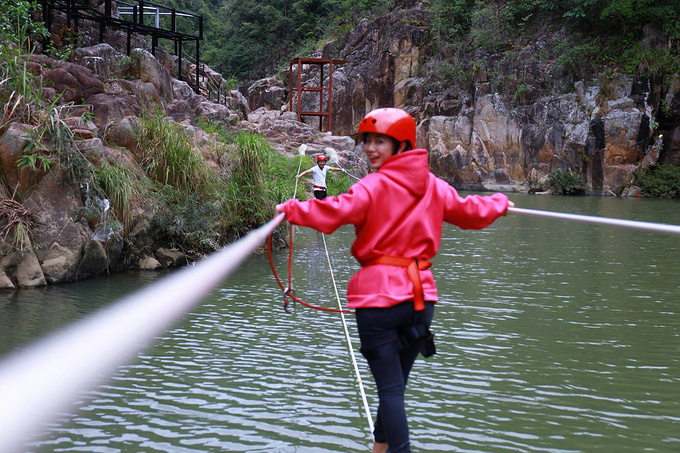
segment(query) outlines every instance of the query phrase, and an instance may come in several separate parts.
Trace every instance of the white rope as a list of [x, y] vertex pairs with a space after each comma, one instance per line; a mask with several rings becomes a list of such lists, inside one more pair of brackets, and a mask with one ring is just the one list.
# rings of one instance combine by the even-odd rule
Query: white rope
[[[332, 281], [345, 333], [347, 343], [357, 380], [368, 422], [371, 436], [373, 432], [373, 421], [365, 393], [361, 376], [358, 367], [344, 314], [337, 287], [324, 234], [322, 233], [323, 241]], [[303, 156], [307, 145], [301, 145], [299, 149], [300, 156]], [[295, 190], [293, 197], [294, 199], [296, 197], [298, 182], [297, 176]], [[296, 176], [300, 174], [302, 159], [301, 159]], [[294, 228], [294, 225], [290, 224], [290, 228]]]
[[118, 367], [132, 360], [140, 350], [194, 307], [228, 276], [258, 247], [263, 244], [268, 236], [286, 217], [282, 212], [267, 223], [235, 242], [192, 266], [185, 268], [147, 286], [113, 305], [42, 340], [0, 362], [0, 452], [25, 451], [22, 447], [29, 437], [43, 432], [46, 424], [75, 410], [74, 402], [81, 400], [86, 392], [94, 388], [105, 378], [112, 375]]
[[353, 175], [348, 172], [342, 167], [338, 164], [338, 166], [345, 174], [358, 181], [361, 179]]
[[351, 174], [339, 164], [339, 160], [338, 156], [337, 151], [332, 148], [328, 147], [324, 150], [327, 155], [328, 153], [330, 157], [328, 162], [332, 163], [334, 162], [337, 166], [339, 168], [347, 175], [354, 179], [358, 181], [361, 179]]
[[588, 216], [547, 211], [534, 210], [514, 207], [508, 207], [508, 212], [514, 213], [569, 220], [606, 225], [616, 226], [641, 230], [659, 232], [673, 234], [680, 234], [680, 225], [663, 224], [603, 217]]
[[342, 321], [347, 343], [360, 392], [371, 435], [373, 434], [374, 428], [373, 422], [363, 385], [363, 383], [354, 352], [346, 321], [340, 299], [328, 250], [325, 238], [325, 234], [322, 233], [322, 236], [331, 277]]

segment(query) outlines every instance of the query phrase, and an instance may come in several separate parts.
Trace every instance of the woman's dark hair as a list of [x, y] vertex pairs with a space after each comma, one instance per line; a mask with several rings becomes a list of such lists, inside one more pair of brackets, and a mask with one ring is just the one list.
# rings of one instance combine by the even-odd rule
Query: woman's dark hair
[[[393, 154], [395, 154], [399, 147], [402, 142], [396, 139], [397, 138], [390, 137], [394, 144], [394, 149]], [[409, 140], [407, 140], [403, 143], [406, 143], [406, 147], [403, 151], [408, 151], [413, 149], [413, 148]]]

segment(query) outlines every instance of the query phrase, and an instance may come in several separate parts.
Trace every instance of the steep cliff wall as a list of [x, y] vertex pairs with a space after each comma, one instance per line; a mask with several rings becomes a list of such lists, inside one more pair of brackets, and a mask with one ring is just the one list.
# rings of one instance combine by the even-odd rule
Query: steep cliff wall
[[[558, 33], [538, 32], [533, 40], [518, 45], [513, 59], [496, 55], [474, 55], [475, 66], [468, 82], [440, 83], [445, 64], [464, 66], [462, 61], [432, 63], [431, 40], [428, 35], [432, 16], [421, 6], [399, 10], [372, 22], [365, 20], [351, 33], [342, 49], [334, 42], [329, 43], [319, 57], [347, 59], [347, 63], [335, 70], [333, 80], [334, 134], [353, 135], [360, 119], [373, 108], [387, 106], [403, 108], [412, 113], [419, 123], [419, 145], [430, 149], [432, 170], [460, 188], [527, 190], [558, 170], [580, 175], [587, 183], [589, 194], [622, 195], [633, 179], [633, 174], [642, 162], [668, 161], [677, 154], [680, 132], [680, 119], [672, 106], [680, 103], [677, 82], [666, 89], [651, 80], [609, 72], [590, 80], [576, 80], [560, 71], [554, 61], [540, 57], [546, 49], [566, 38]], [[660, 122], [668, 134], [662, 142], [658, 129]]]

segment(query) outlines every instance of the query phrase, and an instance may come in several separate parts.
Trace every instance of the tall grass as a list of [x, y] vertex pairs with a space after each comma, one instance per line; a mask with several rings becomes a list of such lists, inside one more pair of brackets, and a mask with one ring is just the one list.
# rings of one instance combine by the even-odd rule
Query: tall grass
[[223, 195], [222, 226], [232, 235], [238, 237], [243, 233], [262, 224], [271, 218], [276, 201], [280, 198], [277, 194], [278, 179], [272, 177], [271, 166], [276, 159], [276, 153], [269, 143], [261, 136], [244, 131], [237, 134], [234, 141], [237, 150], [230, 179]]
[[129, 231], [132, 223], [132, 214], [133, 208], [145, 198], [145, 194], [150, 188], [150, 184], [129, 168], [129, 167], [116, 163], [111, 164], [105, 163], [96, 169], [96, 182], [98, 187], [101, 188], [102, 195], [110, 200], [113, 213], [116, 217], [123, 225], [125, 231]]
[[170, 185], [180, 190], [194, 190], [202, 188], [213, 179], [214, 175], [204, 162], [202, 158], [193, 148], [187, 132], [180, 126], [168, 120], [164, 119], [160, 111], [144, 114], [141, 120], [141, 127], [138, 138], [140, 148], [142, 153], [141, 164], [148, 175], [154, 180], [162, 184]]

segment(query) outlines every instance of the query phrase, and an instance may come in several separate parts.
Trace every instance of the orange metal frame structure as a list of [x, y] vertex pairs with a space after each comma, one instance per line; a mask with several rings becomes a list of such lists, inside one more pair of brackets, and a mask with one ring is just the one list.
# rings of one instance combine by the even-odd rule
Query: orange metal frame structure
[[[296, 101], [297, 120], [301, 122], [302, 116], [314, 116], [319, 117], [319, 130], [323, 130], [323, 118], [327, 117], [328, 131], [332, 131], [332, 94], [333, 86], [332, 79], [334, 65], [345, 64], [347, 60], [333, 59], [301, 58], [290, 60], [289, 73], [289, 110], [293, 112], [293, 101]], [[311, 65], [318, 65], [320, 68], [320, 86], [316, 87], [302, 86], [302, 69], [304, 64]], [[302, 111], [302, 95], [306, 92], [319, 93], [319, 111]], [[328, 87], [323, 87], [324, 75], [324, 67], [329, 64], [329, 70]], [[294, 76], [293, 66], [297, 65], [296, 83], [293, 82]], [[327, 94], [327, 109], [324, 109], [324, 94]]]

